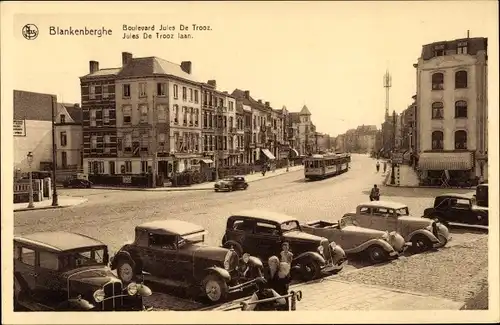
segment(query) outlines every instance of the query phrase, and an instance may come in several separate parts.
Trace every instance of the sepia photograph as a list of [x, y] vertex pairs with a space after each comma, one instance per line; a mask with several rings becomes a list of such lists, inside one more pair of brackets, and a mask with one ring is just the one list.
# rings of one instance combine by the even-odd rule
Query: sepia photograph
[[267, 323], [377, 323], [499, 322], [498, 93], [498, 3], [494, 1], [293, 1], [52, 2], [14, 1], [1, 3], [2, 279], [2, 322], [8, 324]]

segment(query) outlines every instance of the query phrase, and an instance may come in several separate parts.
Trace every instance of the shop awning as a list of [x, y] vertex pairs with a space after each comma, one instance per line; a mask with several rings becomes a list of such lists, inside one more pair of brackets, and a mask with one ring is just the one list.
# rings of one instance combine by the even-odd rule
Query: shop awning
[[213, 160], [209, 159], [200, 159], [200, 161], [206, 164], [214, 163], [213, 162]]
[[290, 150], [289, 156], [290, 154], [290, 158], [295, 158], [299, 156], [299, 154], [297, 150], [292, 148]]
[[267, 149], [261, 149], [261, 150], [264, 154], [269, 160], [275, 160], [275, 156]]
[[473, 157], [472, 152], [428, 152], [420, 154], [418, 164], [418, 170], [469, 170], [474, 167]]

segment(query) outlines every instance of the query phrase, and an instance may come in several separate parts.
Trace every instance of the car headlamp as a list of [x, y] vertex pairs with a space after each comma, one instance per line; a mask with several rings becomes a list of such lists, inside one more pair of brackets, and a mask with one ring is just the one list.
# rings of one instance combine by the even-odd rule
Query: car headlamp
[[386, 231], [382, 236], [382, 238], [383, 240], [388, 241], [389, 239], [389, 232]]
[[96, 302], [102, 302], [105, 298], [105, 294], [103, 289], [98, 289], [93, 293], [93, 297]]
[[242, 259], [244, 263], [248, 263], [249, 262], [250, 254], [246, 253], [244, 253], [242, 257]]
[[322, 246], [318, 246], [318, 248], [317, 249], [320, 254], [323, 255], [324, 251], [324, 247]]
[[133, 295], [137, 294], [138, 290], [138, 285], [135, 283], [134, 282], [130, 283], [127, 287], [127, 291], [129, 295]]

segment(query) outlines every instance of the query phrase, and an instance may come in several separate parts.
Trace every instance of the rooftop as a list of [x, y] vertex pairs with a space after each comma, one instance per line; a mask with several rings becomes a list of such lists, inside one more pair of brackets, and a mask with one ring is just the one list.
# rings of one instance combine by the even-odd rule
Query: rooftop
[[31, 92], [18, 90], [14, 90], [14, 96], [13, 100], [14, 112], [13, 116], [14, 120], [25, 120], [48, 121], [52, 121], [52, 100], [55, 95], [40, 93]]
[[180, 220], [171, 219], [169, 220], [160, 220], [148, 222], [140, 225], [135, 228], [156, 232], [160, 234], [169, 234], [178, 235], [182, 236], [204, 231], [204, 228], [198, 225], [184, 221]]
[[300, 115], [312, 115], [310, 111], [309, 110], [305, 104], [299, 114]]
[[76, 123], [81, 123], [82, 121], [82, 109], [79, 105], [66, 103], [58, 103], [58, 105], [63, 105], [66, 109], [68, 113], [74, 121]]
[[40, 232], [32, 234], [19, 236], [14, 236], [14, 241], [34, 246], [42, 246], [46, 249], [55, 252], [62, 252], [93, 247], [100, 246], [106, 246], [103, 242], [88, 236], [76, 233], [68, 232]]
[[296, 220], [296, 218], [281, 213], [263, 210], [243, 210], [245, 211], [240, 211], [232, 215], [234, 216], [238, 216], [257, 219], [268, 220], [273, 221], [279, 223], [284, 223], [284, 222]]
[[370, 207], [376, 207], [387, 208], [398, 209], [405, 208], [408, 206], [402, 203], [390, 201], [369, 201], [361, 204], [359, 205]]

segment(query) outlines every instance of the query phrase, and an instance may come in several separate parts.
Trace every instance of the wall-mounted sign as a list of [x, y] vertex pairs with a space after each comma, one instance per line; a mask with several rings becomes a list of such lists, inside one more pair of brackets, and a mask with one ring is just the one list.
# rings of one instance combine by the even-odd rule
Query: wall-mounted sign
[[132, 182], [132, 177], [130, 176], [123, 176], [122, 182], [125, 184], [131, 184]]
[[13, 129], [13, 135], [16, 136], [26, 136], [26, 131], [25, 120], [14, 120]]

